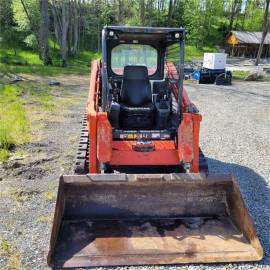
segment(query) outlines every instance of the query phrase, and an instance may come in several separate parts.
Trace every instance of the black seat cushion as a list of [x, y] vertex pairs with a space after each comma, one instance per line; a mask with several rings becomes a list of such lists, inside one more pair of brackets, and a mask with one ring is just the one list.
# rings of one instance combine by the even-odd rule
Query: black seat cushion
[[152, 102], [152, 95], [150, 82], [148, 76], [148, 72], [147, 67], [143, 66], [125, 66], [124, 69], [122, 87], [120, 95], [121, 102], [129, 106], [140, 107], [148, 103]]
[[126, 104], [121, 103], [120, 106], [120, 125], [122, 129], [130, 130], [133, 129], [152, 129], [154, 125], [154, 113], [155, 109], [154, 105], [150, 102], [140, 107], [127, 106]]

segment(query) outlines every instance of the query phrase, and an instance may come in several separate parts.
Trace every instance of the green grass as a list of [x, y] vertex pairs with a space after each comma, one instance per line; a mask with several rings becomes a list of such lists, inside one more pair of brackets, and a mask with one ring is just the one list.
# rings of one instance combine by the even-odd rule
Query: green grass
[[249, 73], [250, 72], [246, 71], [234, 70], [236, 71], [232, 71], [232, 76], [234, 80], [243, 80]]
[[200, 48], [196, 48], [196, 46], [187, 45], [185, 48], [185, 61], [188, 61], [202, 59], [205, 52], [206, 53], [216, 52], [216, 49], [212, 47], [207, 46], [205, 47]]
[[6, 149], [0, 148], [0, 163], [8, 160], [9, 156], [9, 151]]
[[42, 196], [44, 200], [49, 201], [55, 201], [56, 199], [56, 195], [55, 191], [46, 191], [48, 192], [43, 192]]
[[15, 65], [42, 65], [42, 63], [37, 53], [31, 50], [24, 50], [20, 49], [16, 50], [16, 55], [13, 50], [9, 49], [3, 49], [3, 47], [0, 51], [0, 57], [1, 63]]
[[[0, 80], [0, 162], [4, 162], [8, 160], [11, 150], [14, 146], [22, 144], [30, 140], [30, 123], [27, 118], [25, 107], [29, 102], [38, 106], [44, 111], [52, 111], [56, 108], [52, 91], [58, 91], [59, 87], [50, 88], [46, 83], [40, 83], [28, 81], [21, 82], [16, 85], [6, 85], [3, 76], [1, 75]], [[61, 67], [61, 63], [58, 51], [51, 49], [53, 61], [53, 66], [44, 66], [37, 53], [32, 50], [22, 49], [13, 50], [2, 46], [0, 49], [0, 74], [20, 74], [18, 73], [32, 74], [46, 76], [52, 76], [74, 74], [89, 74], [91, 60], [99, 57], [99, 54], [87, 51], [82, 52], [74, 57], [68, 59], [67, 67]], [[51, 48], [54, 45], [50, 44]]]
[[17, 270], [21, 269], [21, 254], [16, 245], [16, 242], [10, 243], [6, 240], [5, 239], [0, 242], [0, 255], [5, 261], [4, 269], [11, 270]]
[[4, 86], [0, 86], [0, 161], [2, 162], [7, 160], [8, 156], [8, 152], [14, 145], [18, 145], [27, 142], [29, 139], [29, 123], [26, 114], [25, 110], [22, 105], [21, 94], [23, 93], [19, 87], [11, 85], [6, 85]]
[[[212, 47], [207, 46], [207, 47], [198, 48], [195, 46], [190, 45], [186, 45], [185, 48], [185, 62], [195, 60], [199, 60], [203, 58], [204, 53], [209, 52], [216, 52], [216, 49]], [[167, 59], [174, 62], [175, 61], [179, 61], [179, 48], [178, 43], [177, 45], [173, 45], [169, 48], [168, 52]]]
[[75, 57], [70, 58], [67, 63], [67, 67], [61, 67], [61, 62], [58, 54], [56, 51], [52, 51], [53, 65], [51, 66], [43, 66], [42, 62], [39, 58], [38, 54], [31, 50], [26, 50], [18, 49], [15, 56], [14, 50], [1, 48], [0, 51], [0, 73], [13, 73], [17, 74], [20, 73], [31, 74], [46, 75], [51, 76], [63, 74], [89, 74], [90, 61], [101, 56], [97, 53], [86, 51], [82, 52]]
[[40, 124], [39, 119], [44, 119], [49, 116], [48, 120], [52, 119], [52, 115], [64, 105], [66, 106], [74, 102], [74, 99], [70, 100], [65, 95], [64, 88], [60, 86], [49, 87], [47, 81], [26, 80], [16, 84], [5, 84], [5, 81], [0, 82], [0, 163], [5, 162], [11, 157], [12, 159], [18, 150], [17, 146], [29, 142], [32, 138], [33, 130], [37, 127], [37, 123]]
[[43, 110], [47, 111], [51, 111], [55, 108], [55, 104], [53, 100], [52, 90], [56, 91], [60, 90], [59, 87], [50, 88], [47, 84], [39, 84], [37, 87], [35, 82], [25, 82], [20, 85], [20, 86], [23, 90], [25, 92], [29, 95], [28, 96], [27, 102], [30, 102], [38, 105], [42, 107]]
[[48, 223], [52, 222], [52, 215], [42, 215], [40, 216], [36, 219], [34, 223], [37, 224], [43, 222]]

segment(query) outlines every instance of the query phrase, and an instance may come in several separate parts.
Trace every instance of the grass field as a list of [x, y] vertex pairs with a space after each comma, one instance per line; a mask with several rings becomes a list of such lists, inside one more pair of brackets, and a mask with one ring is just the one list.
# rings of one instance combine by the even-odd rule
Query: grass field
[[247, 71], [234, 70], [235, 71], [232, 71], [234, 81], [235, 80], [242, 80], [250, 73]]
[[47, 85], [42, 86], [40, 83], [27, 81], [14, 85], [7, 84], [6, 74], [28, 74], [46, 76], [51, 76], [75, 74], [89, 74], [91, 60], [100, 57], [98, 53], [84, 51], [75, 57], [68, 60], [67, 67], [61, 67], [60, 59], [56, 51], [52, 52], [53, 58], [53, 66], [44, 66], [37, 53], [32, 50], [17, 49], [16, 51], [2, 47], [0, 50], [0, 162], [4, 162], [8, 160], [11, 152], [14, 147], [27, 142], [31, 140], [31, 124], [27, 116], [27, 104], [34, 104], [44, 111], [54, 110], [54, 106], [53, 97]]
[[0, 163], [8, 160], [11, 155], [16, 156], [17, 151], [21, 151], [16, 147], [18, 146], [36, 139], [33, 134], [33, 123], [36, 129], [36, 125], [43, 125], [36, 118], [40, 117], [44, 120], [47, 115], [51, 115], [57, 112], [67, 102], [63, 91], [63, 87], [57, 86], [49, 87], [47, 82], [36, 80], [26, 80], [15, 84], [5, 84], [0, 82]]
[[[185, 48], [185, 62], [191, 61], [194, 60], [201, 60], [203, 57], [204, 53], [209, 52], [216, 52], [216, 49], [212, 47], [206, 47], [198, 48], [195, 46], [190, 45], [186, 45]], [[168, 54], [167, 59], [171, 61], [175, 61], [178, 62], [180, 57], [179, 54], [179, 46], [177, 45], [172, 45], [168, 50]]]
[[0, 161], [6, 161], [9, 155], [9, 151], [14, 145], [18, 145], [24, 143], [28, 141], [30, 137], [29, 132], [29, 122], [27, 118], [25, 110], [22, 104], [22, 100], [21, 96], [23, 91], [19, 87], [11, 85], [0, 86]]
[[67, 67], [61, 67], [60, 57], [55, 53], [53, 55], [53, 66], [43, 66], [42, 62], [39, 58], [38, 54], [31, 50], [24, 50], [18, 49], [15, 54], [13, 50], [9, 49], [5, 49], [1, 48], [0, 51], [0, 73], [11, 73], [16, 74], [21, 73], [30, 74], [47, 75], [49, 76], [63, 74], [85, 74], [89, 73], [89, 69], [91, 60], [99, 57], [100, 55], [97, 53], [86, 51], [82, 52], [75, 57], [68, 60]]
[[185, 61], [199, 60], [204, 58], [203, 57], [204, 53], [218, 52], [217, 51], [215, 48], [207, 46], [200, 48], [196, 48], [195, 46], [191, 46], [187, 45], [185, 48]]

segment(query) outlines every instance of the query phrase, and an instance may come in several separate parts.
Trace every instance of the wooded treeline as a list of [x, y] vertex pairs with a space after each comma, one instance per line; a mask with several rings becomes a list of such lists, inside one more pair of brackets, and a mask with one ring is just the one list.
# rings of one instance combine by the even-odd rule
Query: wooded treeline
[[82, 50], [89, 50], [100, 51], [100, 35], [103, 25], [131, 25], [160, 26], [164, 27], [171, 26], [177, 27], [182, 26], [187, 30], [187, 42], [198, 47], [209, 45], [223, 45], [226, 34], [231, 30], [260, 31], [266, 28], [263, 24], [265, 16], [264, 12], [267, 0], [0, 0], [0, 15], [1, 41], [3, 45], [13, 49], [15, 54], [18, 47], [25, 46], [37, 50], [45, 65], [52, 64], [51, 49], [58, 50], [63, 66], [65, 66], [68, 58], [75, 55]]

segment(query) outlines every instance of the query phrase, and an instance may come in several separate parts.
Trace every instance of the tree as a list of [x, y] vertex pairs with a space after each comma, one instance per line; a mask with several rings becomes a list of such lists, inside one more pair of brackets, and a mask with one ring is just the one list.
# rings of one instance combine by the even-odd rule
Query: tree
[[124, 8], [124, 1], [122, 0], [118, 0], [118, 21], [120, 24], [123, 20]]
[[69, 10], [70, 12], [69, 5], [70, 3], [67, 1], [62, 1], [60, 6], [59, 7], [58, 3], [54, 0], [52, 2], [52, 10], [54, 22], [54, 30], [56, 38], [60, 46], [60, 51], [62, 66], [66, 66], [67, 60], [67, 47], [68, 43], [67, 39], [68, 35], [69, 21], [70, 17]]
[[168, 17], [167, 22], [168, 26], [171, 26], [172, 17], [173, 15], [176, 2], [176, 0], [170, 0], [169, 3], [168, 13]]
[[255, 63], [256, 66], [258, 66], [259, 62], [263, 49], [264, 41], [266, 36], [268, 32], [268, 30], [270, 26], [270, 22], [268, 18], [269, 18], [269, 10], [270, 0], [265, 0], [265, 5], [264, 18], [263, 29], [261, 42], [259, 47]]
[[29, 25], [30, 29], [34, 35], [36, 40], [37, 44], [39, 44], [38, 31], [38, 29], [35, 22], [34, 18], [31, 16], [26, 4], [24, 0], [20, 0], [21, 3], [26, 16], [29, 21]]
[[35, 0], [12, 0], [11, 5], [12, 12], [14, 25], [14, 36], [16, 35], [16, 31], [20, 32], [22, 41], [29, 47], [36, 49], [38, 48], [39, 36], [38, 38], [39, 32], [40, 13], [39, 2]]
[[73, 27], [73, 40], [72, 38], [73, 43], [72, 50], [72, 54], [74, 55], [76, 54], [78, 49], [79, 33], [79, 26], [80, 28], [79, 21], [79, 9], [77, 5], [76, 1], [73, 1], [73, 16], [74, 20]]
[[48, 5], [48, 0], [40, 0], [40, 11], [41, 15], [40, 20], [39, 39], [39, 46], [41, 59], [43, 60], [44, 65], [48, 65], [53, 63], [49, 54], [49, 47], [48, 43], [49, 29], [49, 24]]
[[68, 3], [65, 2], [67, 1], [63, 1], [61, 7], [62, 5], [62, 13], [61, 34], [62, 34], [61, 37], [60, 50], [62, 61], [62, 66], [66, 66], [67, 56], [67, 37], [69, 22], [69, 16], [68, 11], [69, 11], [68, 7]]
[[141, 25], [144, 26], [145, 24], [145, 2], [144, 0], [140, 0], [140, 15]]
[[230, 21], [229, 20], [228, 32], [230, 32], [233, 28], [234, 22], [238, 15], [241, 9], [242, 1], [243, 0], [233, 0], [231, 8]]
[[[0, 38], [4, 48], [12, 48], [16, 53], [16, 48], [29, 49], [24, 46], [25, 44], [32, 49], [38, 51], [45, 65], [50, 62], [48, 40], [50, 36], [54, 41], [54, 50], [59, 50], [60, 58], [63, 66], [67, 65], [68, 57], [74, 57], [83, 50], [100, 51], [101, 31], [104, 25], [143, 25], [157, 27], [175, 27], [184, 26], [187, 32], [187, 44], [199, 47], [219, 45], [223, 45], [226, 34], [233, 29], [247, 31], [262, 31], [262, 25], [265, 34], [264, 12], [266, 0], [0, 0]], [[260, 51], [264, 51], [262, 44]]]

